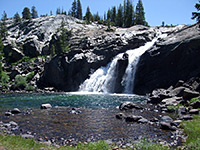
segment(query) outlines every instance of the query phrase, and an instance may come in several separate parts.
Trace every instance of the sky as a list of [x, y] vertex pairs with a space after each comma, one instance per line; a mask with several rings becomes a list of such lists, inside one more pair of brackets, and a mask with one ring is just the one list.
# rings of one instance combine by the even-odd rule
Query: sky
[[[180, 24], [193, 24], [197, 21], [191, 19], [192, 13], [194, 11], [196, 11], [194, 5], [200, 1], [197, 0], [142, 0], [145, 12], [145, 17], [150, 26], [157, 26], [161, 25], [164, 20], [165, 24], [171, 25], [171, 24], [175, 25]], [[28, 7], [31, 9], [32, 6], [35, 6], [38, 13], [40, 15], [50, 14], [50, 11], [52, 11], [54, 15], [56, 13], [56, 9], [60, 7], [62, 10], [62, 7], [65, 11], [69, 12], [67, 11], [71, 8], [73, 0], [0, 0], [0, 12], [1, 18], [4, 11], [7, 13], [8, 17], [13, 17], [16, 12], [18, 12], [21, 16], [22, 10], [23, 12], [24, 7]], [[94, 13], [98, 12], [100, 16], [104, 17], [103, 16], [106, 11], [113, 6], [119, 6], [119, 4], [123, 4], [123, 0], [102, 0], [98, 1], [90, 0], [80, 0], [82, 5], [83, 15], [85, 15], [85, 13], [87, 6], [89, 6], [92, 13]], [[133, 4], [135, 7], [138, 1], [139, 0], [133, 0]]]

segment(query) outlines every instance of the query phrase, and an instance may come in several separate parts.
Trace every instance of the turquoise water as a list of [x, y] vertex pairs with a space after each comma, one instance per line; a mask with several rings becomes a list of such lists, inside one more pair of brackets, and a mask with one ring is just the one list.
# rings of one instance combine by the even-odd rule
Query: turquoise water
[[42, 93], [31, 93], [33, 94], [27, 93], [23, 93], [25, 94], [4, 94], [0, 95], [0, 108], [15, 108], [13, 107], [22, 108], [40, 108], [41, 104], [48, 103], [49, 103], [53, 106], [77, 107], [86, 108], [115, 108], [125, 101], [139, 102], [143, 102], [147, 99], [145, 97], [137, 96], [138, 95], [118, 94], [106, 94], [76, 93]]

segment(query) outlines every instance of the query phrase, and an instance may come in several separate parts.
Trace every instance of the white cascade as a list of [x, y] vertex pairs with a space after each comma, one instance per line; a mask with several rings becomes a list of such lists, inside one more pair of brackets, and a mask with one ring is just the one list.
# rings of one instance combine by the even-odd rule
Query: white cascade
[[114, 79], [115, 81], [115, 74], [117, 61], [122, 58], [123, 54], [119, 54], [113, 59], [111, 63], [109, 63], [106, 67], [102, 67], [98, 69], [92, 74], [91, 75], [89, 79], [85, 80], [83, 84], [80, 85], [79, 90], [79, 91], [88, 92], [98, 92], [109, 93], [113, 93], [114, 87], [115, 87], [114, 83], [115, 85]]
[[[91, 74], [89, 78], [85, 80], [83, 84], [80, 85], [79, 91], [86, 92], [95, 92], [110, 93], [114, 93], [115, 83], [116, 75], [116, 71], [117, 61], [123, 57], [123, 53], [119, 54], [105, 67], [102, 67], [98, 69], [92, 74]], [[140, 57], [143, 53], [149, 49], [154, 45], [158, 38], [162, 38], [166, 36], [167, 35], [161, 35], [159, 36], [151, 41], [152, 42], [147, 42], [145, 45], [140, 47], [136, 49], [126, 51], [126, 52], [128, 55], [128, 65], [127, 67], [121, 83], [124, 88], [124, 89], [123, 93], [132, 94], [133, 92], [135, 75], [137, 67]]]

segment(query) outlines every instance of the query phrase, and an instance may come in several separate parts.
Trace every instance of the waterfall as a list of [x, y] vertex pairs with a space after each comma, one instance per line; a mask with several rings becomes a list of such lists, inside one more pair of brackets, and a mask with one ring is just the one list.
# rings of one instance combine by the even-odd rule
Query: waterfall
[[125, 74], [122, 81], [122, 85], [124, 86], [124, 90], [123, 94], [124, 93], [130, 94], [133, 93], [134, 84], [135, 74], [137, 69], [137, 65], [139, 61], [140, 56], [146, 51], [152, 47], [157, 40], [158, 39], [153, 39], [151, 42], [147, 42], [145, 45], [138, 48], [134, 50], [129, 50], [126, 52], [129, 56], [129, 62], [127, 67], [126, 70]]
[[[89, 79], [86, 79], [83, 84], [80, 85], [79, 91], [88, 92], [97, 92], [110, 93], [114, 93], [115, 85], [115, 81], [117, 74], [116, 70], [118, 60], [123, 58], [123, 53], [121, 53], [116, 56], [106, 67], [102, 67], [98, 69], [92, 74], [90, 75]], [[121, 84], [124, 88], [123, 93], [132, 94], [133, 92], [135, 75], [137, 67], [140, 57], [143, 53], [149, 49], [154, 45], [158, 38], [162, 38], [166, 36], [167, 35], [162, 35], [154, 39], [151, 42], [147, 42], [145, 45], [135, 49], [126, 51], [126, 52], [128, 55], [128, 65], [127, 67], [121, 83]]]
[[91, 75], [89, 79], [85, 80], [83, 84], [80, 85], [79, 91], [92, 92], [98, 92], [109, 93], [113, 93], [114, 91], [113, 92], [115, 86], [115, 82], [113, 82], [116, 76], [115, 74], [116, 70], [116, 66], [118, 59], [122, 58], [123, 54], [119, 54], [113, 59], [111, 63], [109, 63], [106, 67], [102, 67], [98, 69], [92, 74]]

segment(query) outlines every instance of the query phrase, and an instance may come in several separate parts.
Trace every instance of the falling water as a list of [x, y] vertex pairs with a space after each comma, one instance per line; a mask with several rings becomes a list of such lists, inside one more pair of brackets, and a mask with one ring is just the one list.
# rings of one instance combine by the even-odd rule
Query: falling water
[[[118, 59], [122, 59], [123, 55], [123, 53], [119, 54], [105, 67], [102, 67], [98, 69], [92, 74], [91, 74], [89, 79], [85, 80], [83, 84], [80, 85], [79, 91], [90, 92], [97, 92], [110, 93], [114, 93], [115, 86], [115, 82], [117, 71], [116, 71]], [[145, 45], [140, 47], [136, 49], [126, 51], [126, 52], [128, 55], [128, 65], [127, 67], [121, 83], [121, 84], [124, 88], [124, 89], [123, 93], [132, 94], [134, 89], [134, 82], [137, 65], [139, 61], [140, 57], [143, 53], [149, 49], [154, 45], [158, 38], [162, 38], [166, 36], [167, 35], [162, 35], [157, 38], [153, 39], [151, 42], [147, 42]]]

